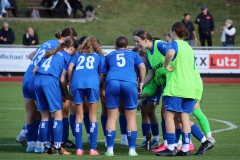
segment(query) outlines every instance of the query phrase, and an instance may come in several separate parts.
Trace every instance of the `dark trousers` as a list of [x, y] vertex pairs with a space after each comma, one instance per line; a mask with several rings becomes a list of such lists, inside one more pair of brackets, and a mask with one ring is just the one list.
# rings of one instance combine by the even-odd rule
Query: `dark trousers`
[[82, 12], [84, 16], [86, 15], [82, 5], [81, 2], [74, 0], [72, 1], [70, 1], [71, 6], [73, 9], [73, 17], [76, 18], [77, 11], [78, 9]]
[[55, 10], [59, 12], [62, 19], [63, 17], [64, 19], [64, 14], [67, 7], [66, 3], [62, 0], [59, 0], [57, 4], [56, 5]]
[[211, 33], [209, 34], [199, 34], [201, 46], [205, 46], [205, 40], [207, 40], [207, 42], [208, 46], [212, 46], [212, 37]]

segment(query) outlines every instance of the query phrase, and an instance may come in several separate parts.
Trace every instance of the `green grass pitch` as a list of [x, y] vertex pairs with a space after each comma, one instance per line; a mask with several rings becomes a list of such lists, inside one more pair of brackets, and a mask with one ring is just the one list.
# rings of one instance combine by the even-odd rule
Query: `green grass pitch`
[[[0, 150], [1, 155], [0, 159], [113, 159], [152, 159], [187, 159], [182, 157], [157, 157], [152, 153], [143, 149], [136, 149], [140, 156], [136, 157], [128, 157], [128, 148], [120, 145], [120, 140], [115, 140], [115, 157], [108, 157], [104, 156], [105, 149], [103, 139], [103, 133], [100, 124], [99, 126], [98, 149], [101, 155], [96, 157], [88, 156], [89, 152], [89, 147], [84, 143], [85, 156], [81, 157], [74, 156], [75, 149], [67, 149], [74, 154], [70, 156], [61, 156], [45, 155], [26, 153], [23, 147], [15, 142], [15, 138], [19, 133], [24, 122], [25, 114], [24, 106], [21, 89], [21, 83], [7, 83], [1, 82], [0, 85]], [[239, 149], [240, 147], [240, 128], [233, 128], [240, 126], [240, 117], [239, 119], [240, 112], [239, 107], [240, 89], [240, 85], [226, 84], [205, 84], [201, 107], [203, 111], [209, 119], [214, 138], [217, 142], [212, 150], [200, 157], [195, 157], [194, 154], [200, 145], [200, 143], [193, 137], [192, 137], [195, 147], [195, 151], [188, 159], [207, 159], [211, 160], [218, 159], [239, 159], [240, 155]], [[140, 112], [137, 114], [139, 131], [137, 144], [141, 143], [141, 131], [140, 133], [141, 119]], [[120, 139], [120, 132], [118, 126], [117, 138]], [[158, 107], [156, 111], [160, 114], [160, 107]], [[196, 119], [191, 116], [191, 119], [197, 123]], [[84, 140], [86, 140], [86, 135], [84, 131]], [[99, 116], [101, 109], [99, 106]], [[69, 140], [73, 140], [72, 135]], [[161, 119], [159, 114], [159, 123]], [[99, 117], [99, 123], [100, 121], [100, 115]]]

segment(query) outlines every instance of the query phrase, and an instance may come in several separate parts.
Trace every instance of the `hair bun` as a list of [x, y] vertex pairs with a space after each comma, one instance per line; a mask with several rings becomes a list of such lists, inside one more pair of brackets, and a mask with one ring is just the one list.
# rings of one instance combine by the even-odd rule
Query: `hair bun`
[[62, 37], [62, 33], [60, 32], [56, 32], [55, 35], [56, 38], [59, 39]]

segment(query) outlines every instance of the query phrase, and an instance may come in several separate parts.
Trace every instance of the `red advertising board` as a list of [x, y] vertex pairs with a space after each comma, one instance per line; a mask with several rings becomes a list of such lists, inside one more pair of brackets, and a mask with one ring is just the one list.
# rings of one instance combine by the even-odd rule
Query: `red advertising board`
[[210, 54], [209, 57], [209, 68], [212, 69], [239, 69], [239, 54]]

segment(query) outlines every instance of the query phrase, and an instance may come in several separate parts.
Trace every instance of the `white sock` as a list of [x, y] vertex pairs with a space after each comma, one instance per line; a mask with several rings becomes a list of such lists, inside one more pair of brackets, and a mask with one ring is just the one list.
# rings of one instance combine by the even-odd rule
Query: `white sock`
[[207, 140], [205, 136], [201, 139], [201, 143], [203, 143]]
[[182, 151], [185, 152], [189, 151], [189, 144], [183, 144], [182, 147]]
[[177, 147], [178, 143], [174, 143], [174, 147]]
[[31, 142], [27, 142], [27, 145], [30, 147], [36, 147], [37, 143], [34, 141], [29, 141]]
[[208, 138], [212, 138], [212, 132], [210, 132], [206, 134], [207, 139]]
[[107, 147], [107, 152], [112, 153], [113, 153], [113, 147], [109, 147], [108, 149]]
[[157, 135], [158, 136], [153, 136], [153, 140], [160, 142], [159, 141], [159, 136]]
[[146, 136], [143, 136], [143, 141], [146, 141]]
[[190, 143], [188, 144], [192, 144], [192, 140], [190, 138]]
[[61, 146], [61, 142], [54, 142], [54, 147], [56, 148], [60, 148]]
[[37, 147], [39, 148], [43, 148], [43, 142], [37, 141]]
[[167, 146], [168, 146], [167, 140], [164, 140], [164, 145]]
[[127, 140], [127, 135], [125, 134], [121, 134], [122, 140]]
[[26, 137], [25, 130], [22, 129], [20, 133], [20, 136], [25, 137]]
[[175, 144], [169, 144], [168, 147], [169, 150], [173, 151], [175, 146]]
[[130, 155], [131, 153], [135, 153], [135, 151], [136, 153], [135, 148], [130, 148], [129, 151]]

